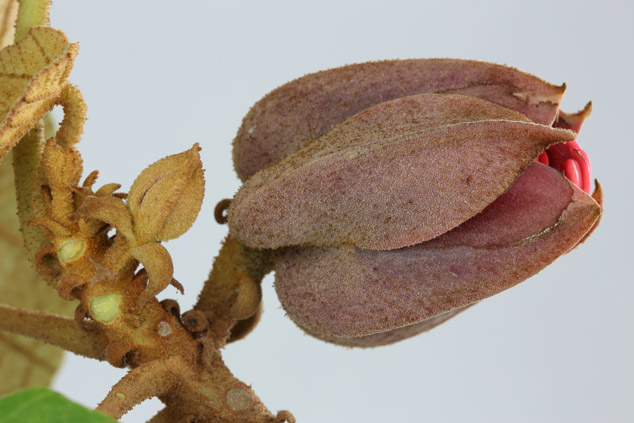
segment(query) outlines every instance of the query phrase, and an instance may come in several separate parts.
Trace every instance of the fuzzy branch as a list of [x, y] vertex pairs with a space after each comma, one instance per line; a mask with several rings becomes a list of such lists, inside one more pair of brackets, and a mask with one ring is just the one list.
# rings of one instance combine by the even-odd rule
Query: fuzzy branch
[[184, 366], [179, 356], [174, 356], [163, 360], [155, 360], [132, 370], [115, 385], [104, 400], [98, 405], [97, 410], [105, 414], [118, 419], [136, 405], [149, 398], [162, 395], [170, 391], [173, 387], [175, 378], [174, 375], [179, 366]]
[[102, 336], [94, 332], [89, 332], [81, 329], [74, 320], [61, 316], [44, 312], [26, 310], [0, 304], [0, 329], [39, 340], [74, 353], [80, 355], [100, 360], [105, 360], [105, 350], [107, 343]]
[[[256, 250], [247, 247], [234, 238], [228, 236], [225, 240], [218, 256], [214, 261], [213, 267], [194, 308], [210, 315], [211, 335], [217, 347], [221, 347], [225, 344], [233, 326], [240, 321], [247, 322], [241, 330], [245, 336], [257, 322], [258, 318], [250, 319], [259, 309], [261, 298], [261, 280], [270, 269], [270, 250]], [[240, 339], [234, 336], [232, 340]]]
[[172, 416], [169, 409], [165, 407], [146, 423], [171, 423], [173, 420]]

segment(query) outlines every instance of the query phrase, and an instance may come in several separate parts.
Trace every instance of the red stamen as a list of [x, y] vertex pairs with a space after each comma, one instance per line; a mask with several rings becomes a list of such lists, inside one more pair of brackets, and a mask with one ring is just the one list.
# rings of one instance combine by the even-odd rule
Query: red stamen
[[578, 186], [582, 185], [581, 184], [581, 180], [580, 169], [578, 163], [571, 159], [566, 159], [562, 165], [562, 173], [572, 182]]
[[535, 160], [554, 168], [560, 171], [570, 180], [587, 193], [589, 194], [591, 189], [591, 165], [588, 155], [580, 147], [576, 141], [571, 141], [567, 143], [561, 143], [553, 145], [539, 155]]

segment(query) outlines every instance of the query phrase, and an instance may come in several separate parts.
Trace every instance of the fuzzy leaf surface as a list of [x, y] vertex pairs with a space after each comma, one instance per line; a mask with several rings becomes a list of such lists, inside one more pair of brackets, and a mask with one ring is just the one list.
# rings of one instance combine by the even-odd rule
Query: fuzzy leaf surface
[[16, 44], [6, 47], [0, 51], [0, 159], [4, 158], [7, 154], [47, 111], [51, 110], [65, 85], [73, 63], [78, 51], [78, 44], [70, 43], [62, 32], [46, 27], [35, 27], [28, 31], [26, 38]]
[[182, 153], [166, 157], [152, 164], [141, 173], [134, 182], [128, 194], [128, 205], [134, 219], [134, 230], [139, 242], [143, 243], [151, 241], [164, 241], [178, 237], [187, 231], [195, 220], [201, 207], [204, 193], [204, 180], [202, 166], [199, 154], [200, 147], [196, 144], [189, 150]]
[[129, 210], [120, 198], [109, 196], [99, 197], [93, 196], [89, 196], [83, 202], [80, 209], [80, 215], [86, 218], [95, 219], [106, 223], [114, 227], [124, 236], [128, 239], [133, 239], [132, 217]]

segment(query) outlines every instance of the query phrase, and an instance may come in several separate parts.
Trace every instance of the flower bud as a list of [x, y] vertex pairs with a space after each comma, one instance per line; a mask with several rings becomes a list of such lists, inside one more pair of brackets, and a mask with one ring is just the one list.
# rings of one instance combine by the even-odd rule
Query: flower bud
[[373, 346], [394, 342], [434, 327], [477, 302], [525, 280], [580, 243], [595, 228], [601, 213], [601, 189], [589, 196], [590, 167], [588, 157], [574, 140], [587, 112], [557, 118], [563, 89], [511, 68], [479, 62], [442, 59], [370, 63], [344, 67], [303, 77], [275, 90], [259, 102], [246, 117], [234, 144], [234, 159], [239, 176], [246, 180], [228, 209], [229, 234], [252, 248], [275, 249], [276, 290], [287, 315], [309, 334], [328, 341], [353, 346]]

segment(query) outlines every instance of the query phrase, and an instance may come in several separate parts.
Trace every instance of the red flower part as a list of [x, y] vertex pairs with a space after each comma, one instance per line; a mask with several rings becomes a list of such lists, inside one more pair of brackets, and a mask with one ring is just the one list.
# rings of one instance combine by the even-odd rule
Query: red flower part
[[535, 160], [560, 171], [570, 180], [590, 195], [591, 187], [591, 166], [589, 158], [586, 152], [581, 149], [576, 141], [569, 141], [571, 142], [557, 144], [550, 147], [539, 155]]

